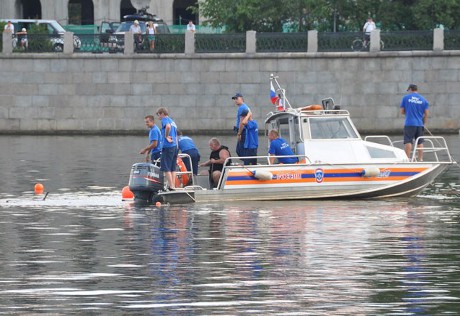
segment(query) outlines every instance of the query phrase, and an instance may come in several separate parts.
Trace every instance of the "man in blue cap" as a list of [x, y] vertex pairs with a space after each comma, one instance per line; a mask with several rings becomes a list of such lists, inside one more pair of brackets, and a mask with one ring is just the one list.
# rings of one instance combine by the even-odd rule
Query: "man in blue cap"
[[243, 130], [239, 128], [240, 126], [240, 121], [241, 117], [244, 112], [249, 113], [250, 111], [249, 107], [244, 103], [243, 95], [242, 94], [238, 92], [232, 98], [234, 101], [236, 106], [238, 106], [238, 109], [236, 117], [236, 122], [234, 127], [234, 131], [236, 131], [238, 140], [237, 141], [236, 152], [238, 156], [243, 156], [244, 154], [244, 138], [243, 140], [241, 136], [242, 136]]

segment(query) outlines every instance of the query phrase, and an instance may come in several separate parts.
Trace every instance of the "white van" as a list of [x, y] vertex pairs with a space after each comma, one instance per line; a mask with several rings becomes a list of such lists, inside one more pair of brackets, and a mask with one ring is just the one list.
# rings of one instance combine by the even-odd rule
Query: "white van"
[[[11, 21], [14, 26], [15, 33], [25, 28], [28, 32], [32, 25], [45, 25], [48, 31], [48, 35], [50, 36], [50, 40], [53, 46], [53, 50], [56, 52], [62, 52], [64, 45], [64, 33], [67, 31], [55, 20], [29, 19], [0, 19], [1, 22], [6, 22]], [[74, 49], [78, 51], [81, 47], [81, 41], [79, 37], [74, 35]]]

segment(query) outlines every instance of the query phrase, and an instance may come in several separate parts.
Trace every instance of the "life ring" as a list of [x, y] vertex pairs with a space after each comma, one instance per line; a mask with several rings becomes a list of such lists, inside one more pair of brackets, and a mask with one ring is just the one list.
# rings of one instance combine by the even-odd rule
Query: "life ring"
[[323, 110], [323, 106], [321, 105], [316, 104], [312, 105], [309, 105], [305, 107], [301, 108], [301, 111], [308, 111], [319, 110]]
[[179, 170], [177, 170], [183, 173], [181, 175], [176, 177], [176, 187], [184, 187], [187, 185], [188, 185], [189, 180], [189, 176], [187, 173], [188, 171], [183, 161], [180, 157], [177, 157], [176, 163]]

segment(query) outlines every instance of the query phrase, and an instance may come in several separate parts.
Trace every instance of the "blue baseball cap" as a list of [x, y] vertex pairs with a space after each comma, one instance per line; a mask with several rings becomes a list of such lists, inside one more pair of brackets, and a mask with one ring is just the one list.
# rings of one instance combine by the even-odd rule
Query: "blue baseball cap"
[[244, 96], [240, 93], [238, 92], [231, 98], [234, 100], [238, 98], [238, 97], [242, 97]]

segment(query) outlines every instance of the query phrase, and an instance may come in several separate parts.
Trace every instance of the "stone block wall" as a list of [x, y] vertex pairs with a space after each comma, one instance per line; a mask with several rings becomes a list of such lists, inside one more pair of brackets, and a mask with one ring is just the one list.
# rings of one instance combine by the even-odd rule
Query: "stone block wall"
[[420, 92], [429, 100], [431, 106], [428, 126], [432, 131], [457, 132], [459, 128], [460, 94], [460, 53], [451, 51], [431, 52], [325, 53], [241, 54], [152, 54], [127, 56], [115, 54], [24, 54], [0, 55], [0, 133], [133, 133], [145, 131], [144, 116], [155, 113], [159, 106], [168, 107], [171, 116], [183, 131], [212, 134], [229, 132], [235, 123], [236, 108], [230, 97], [236, 92], [241, 92], [262, 129], [266, 113], [273, 110], [269, 97], [269, 79], [271, 72], [278, 76], [291, 104], [296, 107], [320, 103], [322, 98], [331, 97], [344, 109], [349, 110], [359, 130], [363, 132], [401, 132], [403, 118], [399, 113], [399, 102], [410, 82], [418, 83]]

